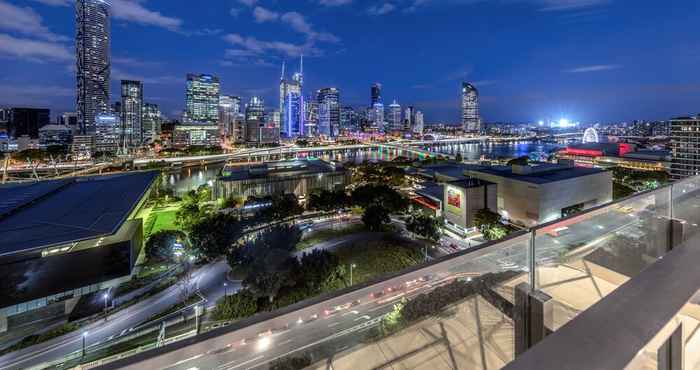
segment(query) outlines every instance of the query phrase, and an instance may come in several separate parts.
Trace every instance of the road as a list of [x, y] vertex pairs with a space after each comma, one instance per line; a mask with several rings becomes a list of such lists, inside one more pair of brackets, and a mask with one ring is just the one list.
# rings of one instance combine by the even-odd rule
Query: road
[[[86, 342], [88, 346], [100, 343], [117, 336], [126, 331], [144, 322], [149, 318], [180, 302], [182, 297], [180, 286], [175, 285], [155, 295], [124, 309], [120, 310], [109, 316], [107, 320], [101, 320], [85, 326], [79, 331], [68, 334], [20, 351], [16, 351], [0, 357], [0, 369], [24, 369], [61, 358], [82, 348], [82, 333], [87, 332]], [[201, 268], [193, 273], [192, 284], [206, 297], [209, 306], [224, 294], [224, 283], [229, 266], [225, 261], [220, 261]], [[238, 289], [234, 282], [229, 282], [229, 294]]]
[[[401, 297], [415, 295], [433, 288], [438, 282], [457, 277], [478, 276], [487, 272], [518, 271], [524, 274], [531, 269], [528, 259], [529, 233], [508, 241], [440, 262], [436, 264], [339, 297], [230, 332], [222, 329], [220, 335], [192, 344], [133, 365], [128, 369], [147, 368], [162, 368], [190, 370], [201, 369], [231, 370], [257, 368], [282, 357], [301, 354], [324, 345], [329, 353], [335, 353], [361, 342], [363, 337], [362, 333], [378, 323], [381, 317], [393, 309], [393, 304]], [[619, 234], [641, 240], [648, 240], [652, 231], [643, 229], [643, 220], [658, 220], [663, 223], [663, 216], [645, 209], [650, 204], [642, 201], [633, 204], [610, 207], [539, 230], [536, 240], [536, 252], [537, 266], [558, 262], [562, 255], [575, 253], [579, 255], [594, 250]], [[387, 293], [389, 288], [408, 284], [414, 284], [401, 290]], [[414, 280], [427, 275], [432, 276], [429, 281], [415, 284]], [[372, 297], [370, 293], [385, 292], [381, 297]], [[359, 304], [347, 308], [347, 305], [359, 300]], [[334, 312], [334, 307], [343, 307], [338, 312]]]

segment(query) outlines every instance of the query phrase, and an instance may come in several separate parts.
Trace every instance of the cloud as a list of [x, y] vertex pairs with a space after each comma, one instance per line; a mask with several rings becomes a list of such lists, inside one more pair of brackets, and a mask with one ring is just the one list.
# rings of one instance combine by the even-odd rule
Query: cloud
[[145, 61], [129, 57], [121, 56], [113, 56], [111, 59], [112, 64], [117, 64], [130, 67], [135, 67], [139, 68], [157, 66], [162, 65], [159, 62]]
[[608, 4], [610, 0], [539, 0], [543, 7], [539, 10], [544, 11], [562, 11], [575, 10]]
[[257, 23], [262, 23], [270, 21], [275, 21], [279, 19], [280, 15], [279, 13], [275, 12], [259, 6], [256, 6], [253, 11], [253, 16]]
[[249, 52], [256, 55], [261, 55], [270, 51], [282, 54], [291, 57], [297, 57], [303, 54], [312, 54], [319, 51], [308, 45], [298, 45], [286, 42], [278, 41], [266, 41], [260, 40], [254, 37], [245, 37], [238, 34], [228, 34], [223, 37], [223, 39], [233, 45], [239, 46], [241, 50]]
[[69, 41], [68, 37], [52, 33], [43, 23], [43, 18], [30, 7], [19, 7], [11, 4], [4, 1], [0, 0], [0, 24], [0, 28], [7, 30], [53, 42], [64, 41]]
[[229, 12], [230, 15], [236, 18], [240, 15], [241, 11], [241, 9], [239, 8], [231, 8]]
[[0, 34], [0, 55], [8, 56], [28, 60], [35, 62], [45, 62], [49, 60], [56, 61], [71, 61], [75, 58], [74, 53], [70, 51], [65, 45], [59, 43], [21, 38], [17, 38], [6, 34]]
[[141, 0], [112, 0], [112, 16], [117, 19], [144, 25], [150, 25], [167, 29], [173, 31], [178, 31], [182, 25], [183, 21], [181, 19], [162, 15], [160, 12], [147, 9], [142, 5]]
[[327, 32], [318, 32], [313, 30], [313, 26], [306, 19], [303, 15], [297, 12], [287, 12], [280, 17], [281, 21], [287, 24], [294, 30], [305, 35], [310, 39], [319, 40], [319, 41], [335, 43], [340, 41], [339, 37]]
[[623, 66], [612, 64], [606, 65], [598, 65], [584, 66], [571, 69], [564, 71], [570, 73], [582, 73], [599, 72], [612, 70], [621, 68]]
[[250, 7], [254, 6], [257, 2], [257, 0], [238, 0], [239, 3], [244, 5]]
[[324, 6], [333, 7], [345, 5], [349, 4], [353, 1], [351, 0], [319, 0], [319, 4]]
[[385, 3], [381, 5], [374, 5], [369, 8], [367, 10], [370, 15], [378, 16], [380, 15], [384, 15], [394, 11], [396, 8], [396, 6], [390, 3]]
[[153, 76], [147, 77], [135, 74], [130, 73], [122, 70], [118, 68], [113, 67], [111, 71], [111, 79], [116, 81], [123, 80], [131, 80], [140, 81], [146, 84], [185, 84], [185, 77], [167, 76]]
[[46, 5], [53, 6], [68, 6], [72, 5], [73, 1], [71, 0], [33, 0], [35, 1]]

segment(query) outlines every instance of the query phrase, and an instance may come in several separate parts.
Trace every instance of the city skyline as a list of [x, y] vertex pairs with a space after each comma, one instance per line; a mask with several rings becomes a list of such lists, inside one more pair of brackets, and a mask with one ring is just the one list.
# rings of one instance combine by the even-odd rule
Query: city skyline
[[[189, 14], [184, 6], [160, 1], [140, 2], [122, 0], [112, 1], [111, 96], [117, 100], [120, 79], [143, 81], [148, 100], [161, 105], [163, 114], [172, 119], [185, 109], [182, 98], [186, 73], [206, 73], [221, 77], [221, 94], [242, 96], [245, 100], [254, 95], [275, 102], [280, 64], [296, 60], [303, 53], [307, 58], [306, 92], [334, 86], [343, 92], [343, 105], [367, 106], [369, 85], [381, 82], [383, 99], [421, 108], [428, 122], [460, 123], [460, 84], [465, 81], [475, 84], [481, 95], [480, 108], [484, 122], [549, 120], [564, 117], [583, 122], [668, 118], [695, 113], [700, 91], [692, 67], [700, 56], [693, 54], [691, 26], [696, 15], [687, 9], [694, 5], [689, 1], [679, 2], [672, 10], [658, 5], [631, 11], [618, 1], [594, 1], [452, 2], [426, 2], [422, 7], [407, 1], [386, 2], [392, 6], [375, 6], [363, 1], [348, 1], [346, 5], [324, 6], [317, 2], [290, 5], [264, 1], [235, 1], [206, 8], [200, 15]], [[71, 1], [1, 1], [0, 6], [7, 14], [26, 21], [26, 28], [7, 21], [0, 24], [0, 64], [8, 73], [0, 99], [2, 105], [49, 107], [55, 116], [75, 109], [75, 10]], [[652, 35], [647, 23], [671, 18], [678, 21], [664, 23], [664, 35]], [[368, 33], [355, 24], [361, 20], [380, 30], [372, 40], [366, 41]], [[430, 22], [430, 33], [409, 28], [413, 21]], [[468, 17], [474, 29], [466, 30], [456, 27]], [[428, 59], [430, 63], [404, 63], [407, 57]], [[381, 59], [363, 57], [376, 54], [380, 48], [384, 53]], [[386, 48], [383, 41], [392, 41], [392, 48]], [[647, 49], [662, 50], [651, 56]], [[342, 22], [329, 22], [342, 15]], [[580, 50], [581, 42], [591, 46]]]

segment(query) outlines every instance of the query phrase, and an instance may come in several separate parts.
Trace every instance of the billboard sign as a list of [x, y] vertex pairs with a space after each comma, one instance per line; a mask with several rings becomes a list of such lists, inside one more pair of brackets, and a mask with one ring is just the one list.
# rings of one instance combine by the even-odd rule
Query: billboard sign
[[465, 197], [464, 192], [462, 189], [452, 186], [447, 186], [446, 191], [446, 210], [447, 212], [457, 216], [460, 216], [464, 214], [463, 209], [465, 206]]

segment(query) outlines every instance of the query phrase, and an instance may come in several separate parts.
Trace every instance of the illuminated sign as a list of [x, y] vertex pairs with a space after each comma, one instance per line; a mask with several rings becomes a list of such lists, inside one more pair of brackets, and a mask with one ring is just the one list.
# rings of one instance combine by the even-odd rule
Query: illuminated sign
[[449, 185], [446, 189], [446, 212], [461, 216], [463, 214], [462, 210], [465, 206], [465, 196], [463, 190]]

